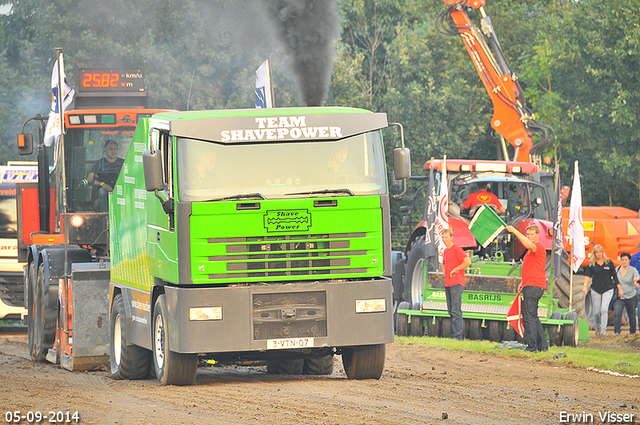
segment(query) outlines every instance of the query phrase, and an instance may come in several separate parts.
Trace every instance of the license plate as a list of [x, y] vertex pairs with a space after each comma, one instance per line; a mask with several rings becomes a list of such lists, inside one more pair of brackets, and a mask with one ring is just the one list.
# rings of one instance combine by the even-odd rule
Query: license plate
[[276, 339], [267, 339], [267, 349], [284, 349], [305, 348], [314, 347], [314, 337], [308, 337], [306, 338], [298, 338]]

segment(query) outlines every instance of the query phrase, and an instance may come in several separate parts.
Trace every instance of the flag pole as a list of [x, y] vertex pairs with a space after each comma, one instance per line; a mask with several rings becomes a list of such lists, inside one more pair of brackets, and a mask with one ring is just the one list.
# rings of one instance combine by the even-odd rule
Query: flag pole
[[[59, 140], [61, 160], [62, 182], [62, 188], [63, 220], [66, 218], [67, 210], [67, 194], [66, 169], [64, 137], [64, 123], [63, 100], [63, 87], [62, 67], [63, 55], [61, 47], [57, 47], [58, 89], [58, 94], [57, 98], [58, 102], [58, 108], [60, 123], [60, 136]], [[65, 265], [64, 267], [65, 277], [68, 273], [68, 226], [63, 223], [64, 229], [64, 257]]]
[[[571, 263], [570, 264], [570, 271], [569, 292], [569, 308], [570, 312], [572, 310], [573, 292], [573, 276], [574, 272]], [[571, 258], [573, 258], [574, 246], [573, 240], [572, 239], [571, 248]]]

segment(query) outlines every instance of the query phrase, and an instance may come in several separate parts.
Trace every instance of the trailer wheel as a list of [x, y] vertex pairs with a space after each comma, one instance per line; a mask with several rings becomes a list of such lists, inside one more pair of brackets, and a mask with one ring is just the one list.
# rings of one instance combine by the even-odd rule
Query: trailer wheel
[[304, 362], [303, 374], [312, 375], [329, 375], [333, 373], [334, 359], [333, 353], [322, 357], [305, 359]]
[[412, 336], [419, 336], [417, 337], [423, 336], [424, 332], [423, 323], [423, 317], [421, 316], [413, 315], [411, 319], [409, 334]]
[[[398, 336], [408, 336], [408, 316], [403, 313], [396, 313], [396, 332]], [[398, 305], [398, 310], [405, 310], [410, 308], [409, 303], [404, 301]]]
[[570, 311], [565, 315], [565, 320], [572, 320], [571, 324], [562, 325], [562, 335], [563, 345], [568, 346], [575, 347], [578, 345], [579, 333], [578, 316], [575, 311]]
[[379, 344], [377, 345], [370, 345], [351, 347], [343, 349], [342, 354], [342, 360], [344, 369], [349, 379], [379, 379], [383, 373], [386, 353], [386, 344]]
[[444, 338], [450, 338], [451, 336], [451, 321], [449, 317], [444, 317], [441, 319], [440, 330], [440, 336]]
[[424, 285], [424, 271], [426, 262], [424, 258], [425, 240], [424, 235], [415, 239], [411, 246], [408, 257], [405, 269], [404, 288], [405, 288], [404, 299], [410, 303], [412, 309], [419, 310], [421, 306], [422, 296]]
[[35, 342], [36, 338], [36, 331], [35, 324], [39, 319], [35, 318], [37, 309], [36, 309], [34, 285], [35, 283], [35, 263], [31, 261], [27, 267], [27, 275], [25, 282], [27, 293], [27, 303], [28, 317], [27, 321], [28, 343], [29, 354], [32, 359], [37, 360], [36, 355], [36, 346]]
[[437, 317], [428, 317], [426, 318], [427, 324], [427, 335], [430, 337], [438, 337], [440, 332], [440, 319]]
[[514, 328], [514, 327], [509, 324], [507, 324], [504, 329], [503, 332], [503, 339], [506, 341], [516, 341], [517, 339], [517, 334]]
[[477, 319], [470, 319], [469, 322], [469, 339], [472, 340], [481, 340], [483, 332], [482, 328], [482, 324], [481, 320]]
[[150, 352], [144, 348], [134, 345], [126, 345], [125, 341], [129, 339], [126, 334], [126, 328], [124, 320], [124, 302], [122, 294], [117, 294], [114, 298], [110, 314], [110, 359], [111, 377], [114, 379], [124, 379], [135, 380], [147, 378], [150, 361]]
[[152, 341], [153, 357], [157, 380], [162, 385], [191, 385], [195, 381], [198, 359], [197, 354], [189, 353], [178, 353], [171, 350], [167, 314], [166, 296], [162, 293], [158, 298], [155, 304], [153, 315], [152, 328]]
[[[561, 346], [562, 342], [562, 334], [561, 327], [552, 324], [547, 326], [548, 333], [549, 339], [549, 345], [556, 346]], [[558, 311], [553, 311], [549, 319], [558, 320], [562, 320], [562, 312]]]
[[489, 340], [495, 342], [502, 342], [502, 335], [504, 327], [505, 322], [497, 320], [492, 320], [488, 322], [488, 326]]

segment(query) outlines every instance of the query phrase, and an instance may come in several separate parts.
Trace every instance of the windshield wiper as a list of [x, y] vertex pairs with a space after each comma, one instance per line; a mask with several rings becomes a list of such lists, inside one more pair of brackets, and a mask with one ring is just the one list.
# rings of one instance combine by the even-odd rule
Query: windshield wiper
[[324, 194], [336, 193], [339, 194], [347, 194], [354, 197], [354, 193], [349, 189], [345, 188], [341, 189], [328, 189], [313, 191], [304, 192], [288, 193], [284, 196], [301, 195]]
[[231, 196], [220, 198], [211, 199], [203, 202], [210, 202], [221, 201], [230, 200], [251, 199], [257, 199], [266, 200], [266, 199], [262, 194], [258, 193], [251, 193], [249, 194], [239, 194]]

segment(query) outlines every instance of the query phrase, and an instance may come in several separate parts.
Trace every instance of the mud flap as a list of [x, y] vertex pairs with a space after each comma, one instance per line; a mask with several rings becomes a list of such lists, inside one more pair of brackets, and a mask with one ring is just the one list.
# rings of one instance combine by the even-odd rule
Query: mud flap
[[109, 366], [109, 297], [110, 263], [74, 263], [71, 268], [72, 288], [73, 339], [72, 354], [62, 353], [61, 366], [69, 370], [90, 370]]

